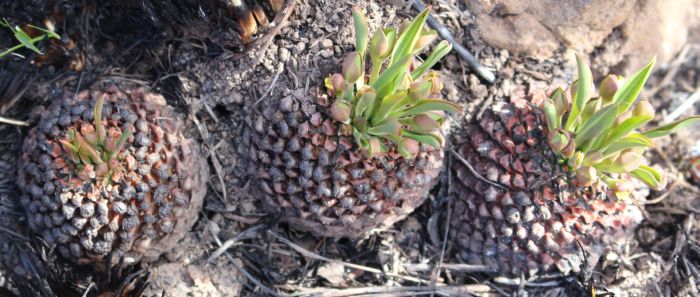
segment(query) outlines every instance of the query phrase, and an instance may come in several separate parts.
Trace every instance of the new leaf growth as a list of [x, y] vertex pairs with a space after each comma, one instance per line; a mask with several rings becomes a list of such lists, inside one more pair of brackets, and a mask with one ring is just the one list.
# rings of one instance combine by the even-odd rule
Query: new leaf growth
[[65, 152], [68, 156], [70, 160], [75, 166], [75, 171], [81, 180], [98, 179], [105, 183], [118, 182], [121, 178], [123, 174], [123, 168], [118, 156], [125, 146], [128, 139], [133, 133], [129, 126], [123, 131], [113, 128], [106, 130], [103, 124], [102, 115], [103, 106], [106, 95], [102, 94], [97, 100], [93, 113], [94, 121], [92, 125], [83, 122], [78, 131], [72, 128], [67, 131], [67, 139], [59, 140]]
[[[452, 46], [446, 41], [440, 42], [422, 63], [417, 57], [437, 36], [436, 31], [424, 28], [430, 7], [422, 12], [401, 30], [390, 28], [379, 29], [368, 41], [368, 29], [365, 17], [358, 7], [352, 9], [356, 39], [355, 45], [356, 51], [348, 54], [343, 61], [342, 72], [331, 75], [326, 80], [325, 84], [330, 93], [336, 98], [331, 107], [331, 115], [336, 120], [350, 125], [357, 144], [372, 155], [384, 153], [390, 150], [394, 145], [405, 158], [411, 158], [419, 152], [419, 142], [439, 149], [445, 144], [439, 130], [445, 119], [444, 111], [455, 112], [460, 111], [460, 107], [454, 103], [441, 99], [441, 92], [443, 85], [437, 72], [430, 70], [438, 61], [450, 52]], [[370, 74], [366, 74], [367, 67]]]
[[545, 102], [543, 107], [550, 130], [547, 139], [550, 148], [562, 158], [562, 160], [575, 175], [575, 182], [581, 186], [589, 186], [597, 182], [604, 182], [613, 190], [618, 198], [628, 197], [630, 188], [625, 180], [619, 177], [623, 174], [628, 174], [657, 190], [665, 187], [666, 182], [663, 173], [647, 165], [647, 161], [643, 155], [645, 150], [655, 146], [653, 138], [671, 134], [693, 123], [700, 121], [700, 116], [691, 116], [663, 126], [643, 132], [638, 131], [642, 126], [654, 118], [655, 110], [647, 100], [640, 101], [632, 108], [654, 66], [654, 58], [643, 68], [626, 80], [619, 76], [609, 75], [602, 80], [599, 86], [598, 97], [593, 97], [595, 90], [590, 70], [581, 57], [577, 55], [578, 78], [570, 88], [571, 104], [566, 97], [566, 91], [560, 88], [556, 89]]

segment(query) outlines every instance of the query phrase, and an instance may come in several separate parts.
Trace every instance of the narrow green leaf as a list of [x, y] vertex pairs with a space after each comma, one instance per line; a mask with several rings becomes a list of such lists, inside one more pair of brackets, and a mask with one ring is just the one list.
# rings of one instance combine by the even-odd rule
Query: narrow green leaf
[[393, 52], [394, 47], [396, 43], [397, 31], [395, 28], [386, 28], [382, 29], [386, 37], [387, 41], [389, 44], [389, 48], [390, 52]]
[[408, 138], [413, 139], [424, 144], [429, 145], [436, 149], [441, 149], [442, 145], [441, 138], [433, 134], [423, 134], [417, 133], [410, 131], [404, 130], [403, 132], [403, 136]]
[[66, 150], [73, 153], [77, 153], [78, 152], [78, 148], [68, 141], [66, 140], [59, 140], [59, 141]]
[[634, 102], [641, 91], [648, 78], [655, 63], [657, 57], [653, 57], [647, 65], [636, 73], [630, 78], [626, 80], [623, 85], [615, 94], [612, 101], [614, 103], [620, 103], [617, 114], [621, 114], [628, 110]]
[[420, 37], [421, 32], [431, 8], [429, 5], [428, 7], [415, 17], [405, 30], [401, 33], [396, 42], [396, 44], [392, 51], [391, 58], [389, 65], [399, 62], [405, 58], [410, 57], [413, 49], [417, 41]]
[[415, 53], [419, 53], [434, 41], [438, 36], [437, 32], [434, 30], [426, 27], [422, 31], [412, 51], [410, 52]]
[[646, 165], [641, 165], [630, 173], [632, 176], [643, 182], [651, 188], [655, 190], [660, 190], [664, 183], [663, 181], [664, 179], [662, 175], [658, 171], [651, 167]]
[[581, 56], [577, 53], [576, 58], [578, 73], [576, 93], [573, 102], [571, 112], [565, 126], [567, 130], [572, 131], [572, 127], [583, 110], [592, 93], [592, 74], [590, 68], [586, 65]]
[[83, 158], [91, 160], [94, 164], [99, 164], [103, 163], [102, 159], [98, 153], [92, 146], [85, 142], [83, 138], [79, 136], [78, 140], [80, 144], [79, 151], [79, 155]]
[[397, 61], [382, 72], [372, 86], [377, 92], [377, 97], [382, 98], [387, 95], [394, 93], [396, 85], [397, 80], [402, 79], [405, 73], [409, 66], [410, 62], [410, 56], [409, 56]]
[[373, 135], [379, 136], [398, 135], [401, 131], [401, 126], [399, 122], [394, 118], [389, 117], [379, 125], [372, 127], [368, 128], [367, 133]]
[[364, 15], [361, 11], [359, 7], [355, 6], [352, 10], [353, 20], [354, 18], [355, 36], [355, 46], [360, 58], [360, 74], [359, 78], [355, 83], [358, 88], [362, 88], [365, 84], [365, 80], [364, 76], [365, 70], [366, 52], [368, 41], [368, 27]]
[[102, 119], [102, 114], [103, 106], [106, 95], [107, 94], [103, 94], [98, 97], [93, 114], [94, 114], [94, 122], [97, 138], [98, 144], [103, 145], [106, 133], [106, 132], [103, 126]]
[[355, 106], [355, 110], [354, 117], [361, 117], [368, 118], [373, 112], [373, 108], [375, 104], [376, 97], [376, 93], [372, 90], [367, 87], [364, 92], [359, 99]]
[[646, 160], [640, 153], [629, 150], [621, 152], [619, 155], [618, 153], [616, 158], [609, 158], [604, 161], [593, 166], [601, 172], [614, 173], [629, 173], [638, 168], [646, 162]]
[[424, 113], [411, 117], [407, 124], [411, 127], [411, 131], [422, 133], [428, 133], [433, 132], [440, 128], [441, 123], [434, 119], [428, 114]]
[[653, 140], [643, 135], [638, 133], [634, 133], [621, 138], [611, 143], [605, 151], [604, 149], [604, 157], [608, 157], [615, 153], [619, 152], [626, 149], [637, 147], [646, 147], [650, 148], [655, 146]]
[[363, 133], [366, 132], [366, 131], [368, 124], [366, 119], [362, 117], [357, 117], [357, 116], [353, 119], [352, 124], [356, 131], [357, 130]]
[[601, 109], [602, 105], [602, 99], [600, 98], [593, 98], [588, 101], [584, 107], [583, 111], [581, 113], [581, 118], [582, 122], [586, 122], [594, 113]]
[[437, 99], [425, 99], [420, 101], [415, 105], [406, 109], [393, 112], [392, 115], [394, 115], [398, 118], [416, 115], [421, 113], [438, 110], [456, 113], [462, 110], [457, 104], [445, 100]]
[[[18, 27], [14, 30], [15, 32], [14, 37], [24, 46], [39, 54], [42, 54], [42, 52], [33, 44], [39, 40], [33, 40], [32, 38], [19, 28]], [[43, 39], [43, 36], [42, 38], [39, 39]]]
[[[575, 139], [576, 143], [580, 145], [587, 141], [592, 139], [598, 135], [605, 133], [614, 122], [616, 116], [617, 104], [614, 104], [606, 106], [597, 112], [587, 121], [583, 124], [577, 134]], [[584, 150], [585, 153], [588, 150]]]
[[368, 151], [371, 156], [374, 156], [384, 152], [382, 142], [380, 138], [374, 137], [370, 137], [369, 140], [369, 144]]
[[559, 128], [560, 124], [560, 121], [558, 120], [556, 108], [554, 102], [549, 99], [545, 101], [544, 106], [544, 111], [546, 116], [548, 127], [550, 130]]
[[654, 138], [672, 134], [692, 124], [696, 123], [700, 121], [700, 116], [692, 116], [678, 120], [666, 125], [652, 129], [643, 133], [646, 137]]
[[382, 100], [377, 100], [381, 104], [375, 111], [370, 119], [370, 123], [377, 123], [381, 122], [388, 117], [391, 111], [392, 111], [398, 106], [406, 101], [407, 95], [407, 91], [400, 91], [400, 92], [388, 95]]
[[430, 69], [439, 61], [451, 51], [452, 47], [447, 41], [444, 40], [439, 43], [424, 62], [417, 68], [411, 73], [411, 79], [415, 80], [422, 76], [424, 73]]
[[368, 42], [368, 31], [369, 31], [366, 20], [364, 15], [358, 6], [352, 7], [352, 14], [354, 22], [355, 32], [355, 46], [363, 61], [365, 60], [365, 55]]
[[56, 33], [52, 31], [42, 28], [34, 26], [30, 24], [29, 27], [30, 27], [45, 33], [49, 38], [59, 39], [62, 37]]
[[631, 117], [622, 122], [619, 126], [615, 127], [609, 134], [597, 139], [604, 139], [604, 142], [596, 141], [601, 144], [596, 146], [596, 149], [600, 148], [601, 150], [605, 150], [609, 145], [622, 137], [633, 131], [652, 119], [652, 117], [648, 116], [639, 116], [635, 117]]
[[114, 151], [110, 153], [109, 158], [106, 160], [108, 161], [119, 154], [119, 153], [124, 147], [127, 140], [133, 133], [134, 132], [130, 129], [132, 128], [127, 127], [125, 131], [121, 134], [120, 138], [117, 143]]

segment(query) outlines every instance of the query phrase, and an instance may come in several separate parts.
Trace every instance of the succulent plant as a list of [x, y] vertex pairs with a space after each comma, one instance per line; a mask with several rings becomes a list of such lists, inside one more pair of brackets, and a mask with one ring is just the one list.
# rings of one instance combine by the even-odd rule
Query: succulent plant
[[42, 112], [38, 125], [30, 130], [24, 142], [18, 182], [24, 193], [19, 201], [25, 210], [29, 227], [51, 245], [55, 245], [62, 256], [79, 264], [114, 264], [104, 260], [123, 259], [130, 263], [141, 259], [153, 260], [180, 240], [196, 219], [206, 191], [207, 165], [194, 142], [182, 135], [183, 123], [166, 103], [162, 96], [142, 89], [121, 89], [115, 86], [103, 88], [97, 86], [74, 94], [67, 91]]
[[700, 119], [696, 116], [643, 132], [637, 130], [654, 118], [654, 110], [648, 101], [635, 102], [653, 67], [654, 60], [627, 80], [611, 74], [602, 80], [596, 98], [590, 70], [578, 56], [578, 78], [567, 91], [560, 88], [554, 90], [542, 106], [519, 106], [509, 103], [499, 103], [476, 123], [469, 124], [466, 130], [469, 140], [459, 144], [459, 152], [463, 159], [452, 166], [456, 180], [451, 192], [457, 197], [451, 223], [451, 235], [459, 247], [461, 258], [470, 263], [486, 264], [504, 274], [516, 275], [555, 272], [566, 274], [579, 271], [585, 258], [593, 266], [601, 254], [617, 249], [642, 217], [633, 200], [637, 189], [644, 184], [658, 191], [666, 185], [663, 173], [648, 165], [642, 153], [654, 145], [653, 138], [669, 134]]
[[[246, 138], [253, 172], [259, 177], [258, 181], [264, 192], [264, 204], [269, 211], [280, 214], [282, 220], [290, 222], [292, 226], [327, 236], [359, 236], [372, 229], [388, 226], [403, 218], [422, 202], [438, 176], [443, 158], [443, 138], [440, 131], [447, 111], [459, 111], [459, 106], [439, 98], [442, 84], [437, 73], [429, 70], [450, 50], [450, 45], [445, 42], [439, 44], [425, 61], [419, 62], [416, 57], [436, 36], [436, 32], [423, 28], [429, 10], [424, 11], [400, 31], [393, 29], [379, 29], [370, 40], [365, 19], [359, 8], [353, 8], [356, 40], [356, 50], [345, 57], [341, 73], [331, 75], [324, 81], [328, 94], [318, 91], [312, 96], [298, 99], [290, 96], [261, 106], [261, 112], [254, 112], [250, 118], [250, 129]], [[368, 51], [370, 63], [366, 63]], [[369, 65], [369, 74], [364, 74]]]

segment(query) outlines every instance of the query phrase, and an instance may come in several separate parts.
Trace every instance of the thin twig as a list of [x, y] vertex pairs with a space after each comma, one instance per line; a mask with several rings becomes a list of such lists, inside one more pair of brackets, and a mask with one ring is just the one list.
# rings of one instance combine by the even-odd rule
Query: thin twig
[[440, 271], [444, 270], [445, 271], [461, 272], [470, 273], [480, 272], [489, 273], [493, 273], [497, 272], [495, 269], [486, 265], [459, 264], [443, 263], [436, 267], [429, 264], [415, 263], [416, 264], [410, 263], [406, 264], [403, 264], [403, 268], [407, 271], [412, 272], [419, 272], [432, 271], [436, 269]]
[[483, 181], [487, 183], [502, 189], [506, 189], [507, 191], [507, 187], [504, 186], [499, 183], [494, 182], [487, 179], [482, 176], [477, 172], [476, 171], [466, 159], [453, 149], [450, 149], [450, 152], [455, 155], [455, 156], [461, 163], [467, 167], [474, 176]]
[[203, 104], [205, 108], [205, 109], [210, 116], [214, 121], [216, 123], [220, 122], [219, 121], [219, 119], [216, 115], [210, 105], [205, 102]]
[[[443, 266], [444, 257], [446, 250], [447, 243], [450, 229], [452, 212], [453, 196], [448, 194], [447, 202], [448, 202], [446, 222], [446, 225], [443, 238], [438, 264], [435, 270], [431, 274], [431, 285], [434, 286], [436, 285], [436, 281], [438, 277]], [[447, 170], [448, 178], [448, 188], [450, 187], [452, 170]], [[448, 158], [448, 169], [449, 167], [451, 158]], [[431, 293], [430, 297], [434, 297], [434, 293]]]
[[[231, 255], [228, 251], [225, 251], [226, 256], [228, 257], [232, 264], [252, 282], [264, 291], [271, 296], [281, 297], [283, 296], [266, 286], [241, 266]], [[210, 232], [218, 246], [222, 246], [223, 244], [218, 237], [218, 236], [211, 228], [207, 228]]]
[[212, 146], [209, 142], [209, 133], [207, 129], [201, 124], [196, 115], [191, 117], [193, 121], [197, 127], [201, 137], [203, 141], [206, 145], [209, 150], [211, 160], [217, 176], [219, 180], [220, 186], [222, 190], [223, 200], [222, 202], [224, 203], [228, 201], [227, 196], [227, 189], [221, 164], [216, 156], [216, 152]]
[[[477, 75], [485, 81], [490, 84], [495, 81], [495, 75], [487, 69], [481, 65], [478, 61], [461, 43], [457, 42], [451, 32], [450, 32], [434, 18], [428, 14], [427, 21], [430, 27], [437, 31], [439, 35], [450, 43], [459, 56], [467, 62], [471, 68], [475, 71]], [[414, 7], [419, 11], [423, 11], [426, 7], [420, 0], [413, 0]]]
[[565, 283], [573, 281], [573, 277], [563, 278], [556, 280], [537, 282], [527, 280], [521, 281], [523, 280], [518, 279], [503, 277], [497, 277], [492, 280], [496, 283], [505, 285], [516, 286], [520, 286], [523, 284], [528, 287], [552, 287], [560, 285], [563, 283]]
[[689, 51], [691, 47], [690, 45], [686, 44], [681, 50], [674, 60], [669, 64], [669, 69], [660, 82], [653, 87], [648, 93], [650, 96], [654, 96], [662, 89], [669, 85], [670, 83], [676, 75], [681, 66], [685, 60]]
[[[443, 296], [469, 296], [472, 294], [479, 294], [490, 293], [491, 289], [486, 285], [475, 285], [451, 286], [441, 286], [437, 287], [431, 286], [415, 286], [393, 287], [386, 286], [364, 287], [341, 289], [311, 288], [313, 289], [301, 288], [296, 288], [297, 292], [288, 296], [299, 297], [347, 297], [351, 296], [355, 297], [364, 296], [409, 296], [424, 295], [434, 293]], [[408, 295], [396, 295], [398, 294], [410, 294]]]
[[239, 241], [256, 237], [259, 233], [259, 230], [265, 226], [263, 225], [256, 225], [241, 232], [237, 234], [237, 235], [221, 244], [217, 250], [208, 258], [207, 262], [210, 262], [223, 254], [231, 247], [237, 242]]
[[318, 260], [336, 264], [373, 273], [390, 277], [402, 278], [401, 279], [418, 283], [429, 284], [430, 282], [426, 280], [414, 277], [406, 276], [401, 275], [392, 273], [384, 272], [382, 270], [361, 265], [346, 262], [325, 257], [309, 251], [285, 238], [283, 238], [273, 232], [269, 231], [268, 232], [270, 235], [293, 249], [304, 256]]
[[0, 230], [18, 238], [24, 241], [29, 241], [29, 238], [26, 237], [14, 231], [4, 227], [5, 226], [0, 225]]
[[92, 281], [87, 288], [85, 290], [83, 295], [82, 296], [82, 297], [86, 297], [90, 291], [95, 285], [94, 281], [93, 283]]
[[271, 91], [276, 85], [278, 79], [280, 75], [284, 70], [284, 68], [281, 69], [281, 70], [277, 72], [277, 73], [274, 77], [270, 85], [257, 101], [253, 104], [253, 107], [257, 106]]
[[5, 89], [6, 93], [2, 95], [4, 96], [8, 93], [13, 94], [13, 95], [8, 98], [1, 98], [3, 103], [0, 107], [0, 114], [5, 114], [11, 107], [15, 105], [18, 100], [22, 97], [29, 87], [33, 84], [37, 77], [32, 77], [29, 79], [26, 78], [25, 71], [22, 70], [22, 72], [16, 74], [9, 86]]
[[672, 122], [678, 118], [695, 104], [700, 98], [700, 86], [686, 99], [682, 101], [684, 102], [679, 106], [672, 112], [665, 117], [663, 122], [664, 124]]
[[0, 116], [0, 123], [8, 124], [12, 125], [23, 126], [28, 126], [29, 124], [28, 122], [17, 120], [12, 119]]

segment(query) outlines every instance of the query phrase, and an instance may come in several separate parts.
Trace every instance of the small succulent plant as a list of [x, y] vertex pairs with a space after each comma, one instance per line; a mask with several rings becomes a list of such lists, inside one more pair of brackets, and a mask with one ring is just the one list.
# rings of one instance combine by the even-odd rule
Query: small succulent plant
[[153, 260], [176, 244], [196, 220], [206, 191], [207, 163], [198, 153], [196, 144], [182, 135], [182, 121], [167, 104], [161, 95], [141, 89], [122, 89], [116, 86], [102, 87], [97, 85], [76, 94], [66, 91], [41, 113], [41, 119], [25, 138], [20, 163], [18, 183], [23, 192], [20, 202], [25, 211], [29, 225], [48, 244], [54, 246], [61, 256], [77, 264], [113, 265], [113, 260], [123, 259], [127, 264], [141, 259]]
[[353, 8], [352, 13], [355, 25], [356, 51], [345, 56], [341, 73], [330, 75], [325, 81], [326, 92], [322, 91], [321, 81], [314, 94], [301, 98], [289, 96], [277, 101], [263, 102], [249, 117], [250, 128], [244, 139], [248, 152], [251, 172], [259, 177], [256, 181], [264, 192], [263, 203], [269, 212], [276, 213], [293, 227], [310, 231], [318, 235], [337, 237], [362, 236], [371, 230], [386, 227], [405, 217], [426, 199], [429, 189], [436, 183], [443, 158], [441, 129], [447, 111], [458, 111], [460, 107], [439, 98], [442, 87], [438, 73], [429, 70], [451, 50], [447, 42], [440, 43], [423, 62], [416, 57], [436, 38], [435, 31], [424, 29], [428, 10], [422, 12], [402, 29], [379, 29], [370, 40], [365, 18], [359, 8]]
[[133, 131], [130, 127], [126, 127], [123, 131], [116, 127], [110, 127], [109, 131], [106, 131], [101, 114], [104, 102], [106, 96], [100, 96], [97, 100], [93, 111], [94, 117], [94, 126], [87, 123], [80, 126], [80, 131], [70, 127], [66, 133], [67, 138], [59, 140], [65, 153], [68, 155], [77, 178], [73, 180], [78, 185], [86, 181], [93, 179], [98, 179], [100, 184], [108, 184], [120, 182], [124, 174], [124, 168], [122, 164], [124, 157], [119, 155], [124, 147], [128, 138], [132, 136]]
[[488, 265], [497, 273], [518, 276], [542, 273], [576, 274], [585, 265], [594, 265], [604, 253], [619, 251], [635, 226], [642, 220], [641, 212], [633, 200], [643, 183], [656, 190], [664, 187], [665, 179], [662, 173], [646, 164], [643, 152], [654, 145], [652, 138], [670, 134], [700, 119], [696, 116], [642, 132], [637, 131], [654, 117], [654, 110], [646, 100], [633, 106], [654, 64], [654, 60], [627, 80], [611, 74], [602, 80], [596, 97], [590, 71], [581, 58], [577, 57], [579, 78], [566, 90], [557, 88], [542, 106], [527, 105], [523, 106], [504, 102], [497, 103], [476, 122], [466, 125], [467, 140], [457, 142], [458, 152], [463, 158], [452, 166], [454, 181], [450, 190], [455, 200], [450, 232], [457, 245], [460, 258], [469, 263]]
[[[429, 70], [452, 49], [447, 41], [440, 42], [424, 62], [416, 67], [415, 55], [425, 49], [438, 35], [435, 31], [423, 27], [430, 9], [422, 12], [399, 32], [394, 28], [377, 30], [368, 43], [368, 30], [364, 15], [357, 9], [353, 9], [356, 35], [355, 47], [357, 51], [348, 54], [343, 61], [342, 72], [334, 74], [327, 78], [325, 83], [327, 88], [336, 99], [331, 107], [331, 114], [334, 119], [351, 127], [356, 142], [363, 149], [374, 155], [387, 152], [392, 147], [386, 143], [391, 141], [405, 158], [410, 158], [418, 152], [418, 143], [429, 145], [436, 149], [441, 149], [444, 141], [439, 131], [444, 121], [445, 111], [456, 112], [460, 111], [460, 107], [454, 103], [441, 99], [442, 83], [437, 72]], [[369, 75], [364, 74], [368, 63], [370, 70]], [[369, 61], [367, 61], [367, 51], [369, 51]]]
[[665, 188], [666, 180], [662, 172], [648, 165], [643, 153], [647, 149], [655, 146], [653, 138], [669, 135], [693, 123], [700, 121], [700, 116], [691, 116], [660, 127], [641, 132], [637, 130], [654, 118], [655, 110], [648, 100], [642, 100], [634, 104], [653, 67], [655, 58], [644, 67], [627, 80], [615, 75], [607, 75], [599, 85], [599, 97], [592, 97], [595, 90], [592, 81], [591, 72], [580, 56], [576, 56], [579, 69], [578, 79], [570, 89], [570, 96], [561, 88], [556, 89], [544, 105], [549, 130], [547, 141], [551, 149], [559, 155], [563, 164], [575, 175], [575, 182], [580, 186], [589, 186], [597, 182], [604, 182], [621, 199], [627, 198], [631, 189], [630, 181], [615, 177], [628, 174], [656, 190]]

